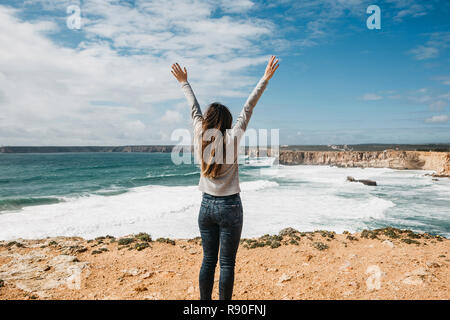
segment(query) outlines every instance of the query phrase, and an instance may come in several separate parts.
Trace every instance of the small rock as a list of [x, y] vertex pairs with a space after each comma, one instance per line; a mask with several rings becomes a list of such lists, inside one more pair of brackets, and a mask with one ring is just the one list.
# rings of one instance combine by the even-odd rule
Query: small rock
[[427, 267], [432, 268], [438, 268], [442, 266], [438, 263], [434, 262], [426, 262]]
[[147, 279], [152, 277], [155, 273], [153, 272], [148, 272], [144, 273], [141, 277], [143, 279]]
[[279, 286], [280, 285], [285, 282], [290, 281], [292, 278], [293, 277], [285, 273], [283, 273], [279, 279], [278, 282]]
[[142, 272], [138, 269], [136, 268], [133, 268], [129, 269], [125, 269], [120, 271], [126, 275], [131, 276], [136, 276], [140, 274]]
[[345, 261], [344, 264], [339, 267], [340, 272], [341, 271], [348, 272], [352, 269], [351, 264], [349, 261]]
[[405, 278], [401, 281], [405, 284], [412, 285], [422, 285], [425, 278], [425, 277], [429, 275], [429, 271], [428, 273], [424, 268], [419, 268], [417, 269], [416, 269], [411, 272], [405, 273]]
[[343, 296], [347, 297], [355, 293], [354, 292], [353, 290], [348, 290], [344, 292], [343, 291]]
[[65, 263], [78, 262], [78, 260], [76, 256], [66, 255], [60, 255], [51, 259], [49, 262], [50, 265], [54, 265], [61, 264]]
[[392, 242], [388, 240], [384, 240], [382, 243], [382, 244], [391, 248], [394, 248], [395, 246]]
[[85, 247], [79, 247], [81, 248], [77, 248], [75, 251], [75, 253], [83, 253], [87, 251], [88, 249]]
[[372, 186], [377, 186], [377, 185], [376, 181], [365, 179], [363, 179], [359, 180], [354, 178], [350, 176], [348, 176], [347, 179], [347, 181], [352, 182], [359, 182], [365, 185]]
[[147, 287], [143, 286], [139, 286], [134, 289], [136, 292], [143, 292], [148, 290]]
[[414, 270], [408, 275], [418, 276], [422, 276], [420, 277], [426, 276], [430, 273], [428, 272], [423, 268], [419, 268]]

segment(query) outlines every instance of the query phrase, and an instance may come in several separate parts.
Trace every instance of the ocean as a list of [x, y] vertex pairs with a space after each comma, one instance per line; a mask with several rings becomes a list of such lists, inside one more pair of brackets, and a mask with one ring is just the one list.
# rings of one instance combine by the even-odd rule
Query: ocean
[[[197, 217], [202, 193], [198, 190], [199, 168], [194, 164], [173, 165], [170, 153], [55, 153], [51, 154], [0, 154], [0, 240], [8, 240], [18, 238], [36, 239], [51, 236], [80, 236], [88, 239], [106, 235], [121, 236], [145, 231], [155, 237], [188, 238], [199, 236]], [[244, 209], [243, 238], [278, 233], [282, 228], [292, 227], [302, 231], [311, 231], [323, 229], [341, 232], [346, 230], [351, 232], [389, 226], [450, 237], [450, 178], [435, 181], [423, 171], [385, 169], [381, 168], [341, 168], [325, 166], [275, 166], [271, 158], [247, 158], [246, 163], [240, 166], [241, 193]], [[346, 176], [377, 181], [378, 186], [374, 187], [346, 181]]]

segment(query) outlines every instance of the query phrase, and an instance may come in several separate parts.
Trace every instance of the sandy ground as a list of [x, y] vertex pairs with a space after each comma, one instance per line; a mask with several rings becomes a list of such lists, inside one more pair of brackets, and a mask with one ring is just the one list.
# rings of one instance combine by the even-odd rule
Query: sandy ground
[[[243, 240], [239, 249], [237, 258], [234, 299], [450, 299], [450, 239], [412, 233], [388, 228], [377, 232], [369, 231], [352, 234], [336, 234], [324, 231], [303, 233], [286, 230], [281, 236], [268, 236], [251, 240]], [[199, 299], [197, 279], [202, 257], [202, 249], [199, 239], [187, 240], [176, 240], [175, 244], [163, 239], [151, 240], [145, 233], [118, 239], [109, 237], [86, 240], [79, 238], [51, 238], [39, 240], [0, 241], [0, 299]], [[219, 272], [217, 268], [213, 299], [217, 299], [217, 289]]]

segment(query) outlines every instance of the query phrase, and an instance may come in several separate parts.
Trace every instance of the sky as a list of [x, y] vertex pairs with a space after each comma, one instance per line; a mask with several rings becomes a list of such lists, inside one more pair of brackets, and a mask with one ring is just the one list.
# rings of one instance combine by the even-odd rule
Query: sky
[[[280, 56], [280, 66], [254, 111], [249, 127], [255, 129], [279, 129], [280, 144], [437, 143], [450, 143], [450, 2], [446, 0], [370, 0], [284, 0], [274, 1], [240, 0], [135, 0], [31, 0], [19, 1], [1, 0], [0, 5], [0, 146], [66, 145], [110, 145], [177, 144], [170, 137], [174, 129], [191, 129], [190, 111], [179, 85], [170, 73], [170, 64], [177, 62], [187, 67], [189, 80], [203, 109], [211, 102], [218, 101], [228, 106], [236, 119], [249, 94], [264, 72], [266, 62], [270, 55]], [[371, 4], [380, 7], [381, 29], [368, 29], [366, 21], [372, 14], [365, 11]], [[74, 8], [80, 8], [80, 26], [77, 19]]]

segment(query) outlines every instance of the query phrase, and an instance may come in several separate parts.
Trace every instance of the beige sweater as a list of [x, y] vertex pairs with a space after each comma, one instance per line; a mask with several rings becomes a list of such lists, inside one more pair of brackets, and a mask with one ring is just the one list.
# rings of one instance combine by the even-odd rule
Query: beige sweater
[[[199, 190], [205, 193], [216, 196], [225, 196], [235, 194], [240, 192], [239, 179], [238, 153], [240, 140], [246, 129], [254, 108], [269, 82], [262, 78], [250, 95], [245, 104], [235, 124], [231, 129], [227, 131], [224, 138], [226, 146], [226, 156], [225, 163], [222, 165], [219, 177], [215, 178], [209, 178], [201, 175], [199, 185]], [[199, 104], [189, 83], [183, 81], [182, 88], [191, 108], [191, 113], [193, 121], [194, 133], [194, 148], [197, 162], [200, 163], [201, 155], [202, 127], [203, 118]]]

